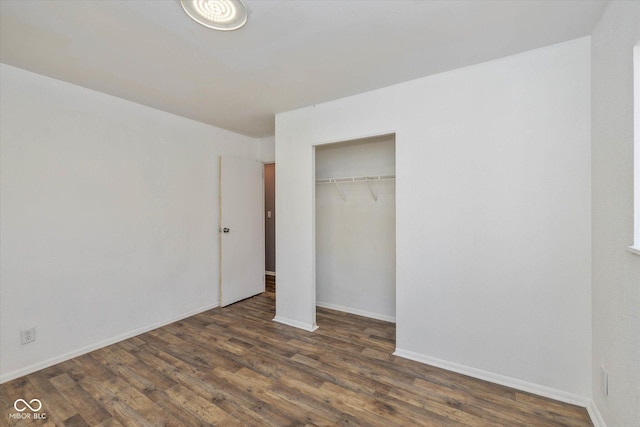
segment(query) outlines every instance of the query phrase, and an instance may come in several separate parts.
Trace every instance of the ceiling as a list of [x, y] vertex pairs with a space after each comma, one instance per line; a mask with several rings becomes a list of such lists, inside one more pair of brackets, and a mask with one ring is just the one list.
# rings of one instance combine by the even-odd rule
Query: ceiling
[[0, 62], [35, 72], [253, 137], [266, 137], [274, 134], [274, 114], [356, 94], [425, 76], [576, 38], [590, 34], [607, 3], [600, 0], [423, 1], [379, 0], [245, 0], [250, 12], [248, 24], [238, 31], [218, 32], [193, 22], [183, 11], [178, 0], [0, 0]]

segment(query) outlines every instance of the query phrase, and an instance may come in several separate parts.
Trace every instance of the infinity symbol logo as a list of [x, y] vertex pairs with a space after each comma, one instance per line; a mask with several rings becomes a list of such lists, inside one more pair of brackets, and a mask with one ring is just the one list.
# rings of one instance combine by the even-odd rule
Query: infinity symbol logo
[[[23, 412], [24, 411], [28, 408], [33, 412], [38, 412], [42, 408], [42, 404], [40, 400], [36, 399], [33, 399], [29, 402], [27, 402], [23, 399], [17, 399], [14, 403], [14, 409], [19, 412]], [[35, 403], [34, 402], [37, 404], [37, 408], [36, 408], [30, 405]], [[23, 406], [19, 407], [19, 403], [23, 403]]]

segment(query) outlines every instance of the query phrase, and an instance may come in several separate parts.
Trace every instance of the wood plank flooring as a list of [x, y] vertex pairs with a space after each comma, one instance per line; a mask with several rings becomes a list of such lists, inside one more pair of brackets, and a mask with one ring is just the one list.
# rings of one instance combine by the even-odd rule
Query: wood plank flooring
[[266, 278], [265, 283], [265, 288], [267, 292], [275, 292], [276, 286], [276, 280], [275, 276], [267, 275], [264, 277]]
[[[217, 308], [4, 384], [0, 386], [0, 425], [115, 426], [451, 426], [592, 426], [584, 409], [475, 379], [393, 356], [395, 332], [394, 324], [320, 308], [316, 317], [321, 328], [313, 333], [274, 323], [274, 293], [266, 293], [224, 308]], [[14, 400], [40, 398], [47, 420], [12, 419]]]

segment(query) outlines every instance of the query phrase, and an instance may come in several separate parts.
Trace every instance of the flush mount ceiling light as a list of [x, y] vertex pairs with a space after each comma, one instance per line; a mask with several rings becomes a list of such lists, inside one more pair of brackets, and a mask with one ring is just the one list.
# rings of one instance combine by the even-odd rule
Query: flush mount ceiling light
[[239, 29], [247, 23], [248, 13], [244, 3], [240, 0], [181, 0], [181, 4], [185, 12], [194, 20], [204, 26], [217, 30], [227, 31]]

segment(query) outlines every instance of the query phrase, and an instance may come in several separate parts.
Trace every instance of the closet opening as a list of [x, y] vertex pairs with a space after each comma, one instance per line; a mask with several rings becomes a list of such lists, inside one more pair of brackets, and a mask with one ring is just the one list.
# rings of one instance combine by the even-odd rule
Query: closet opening
[[[396, 247], [395, 158], [395, 134], [391, 134], [315, 146], [315, 250], [316, 306], [389, 322], [395, 323], [396, 313]], [[322, 327], [323, 316], [317, 316], [318, 325]], [[391, 338], [395, 342], [395, 331]]]

